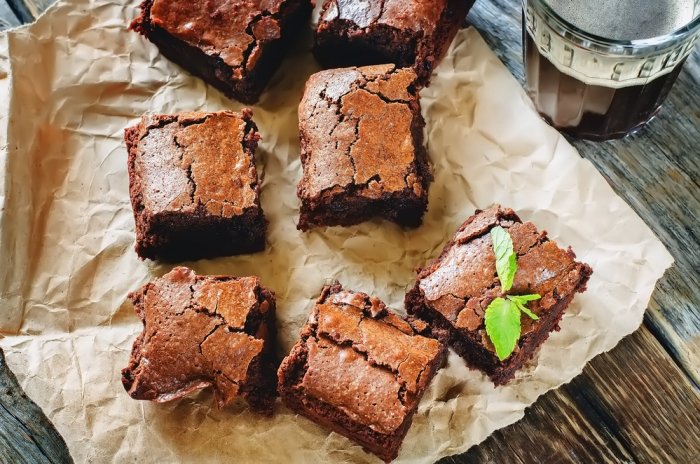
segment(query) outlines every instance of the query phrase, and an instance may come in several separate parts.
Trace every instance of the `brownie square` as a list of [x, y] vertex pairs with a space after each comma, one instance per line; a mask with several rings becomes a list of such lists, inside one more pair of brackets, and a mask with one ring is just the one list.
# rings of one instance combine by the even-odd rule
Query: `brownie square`
[[283, 361], [278, 372], [279, 392], [284, 403], [292, 410], [355, 441], [387, 462], [395, 459], [425, 390], [444, 359], [445, 349], [438, 341], [415, 334], [409, 324], [388, 310], [382, 302], [363, 293], [345, 291], [337, 282], [324, 288], [306, 324], [301, 331], [301, 339]]
[[420, 224], [428, 203], [428, 187], [432, 179], [427, 153], [423, 145], [423, 128], [425, 124], [421, 114], [415, 73], [410, 69], [400, 69], [391, 64], [358, 68], [350, 68], [322, 71], [311, 76], [308, 81], [299, 108], [299, 122], [303, 175], [297, 190], [301, 203], [299, 229], [306, 230], [316, 226], [354, 225], [374, 217], [380, 217], [407, 227], [416, 227]]
[[[548, 240], [546, 232], [537, 230], [534, 224], [521, 221], [514, 211], [497, 205], [483, 211], [478, 211], [463, 224], [445, 247], [440, 256], [418, 272], [416, 284], [406, 297], [405, 303], [408, 313], [428, 322], [426, 331], [449, 345], [462, 356], [470, 367], [482, 370], [498, 385], [506, 384], [523, 365], [531, 358], [553, 330], [558, 330], [558, 323], [576, 293], [585, 291], [592, 269], [586, 264], [575, 261], [575, 253], [570, 249], [562, 249], [553, 241]], [[528, 303], [528, 307], [540, 320], [534, 320], [526, 315], [521, 314], [521, 336], [512, 354], [503, 361], [499, 360], [485, 329], [484, 314], [487, 307], [495, 298], [503, 296], [496, 270], [496, 262], [490, 230], [498, 225], [506, 229], [512, 239], [518, 267], [509, 295], [540, 294], [542, 299]]]
[[227, 96], [249, 104], [257, 102], [266, 85], [279, 65], [293, 37], [302, 29], [310, 14], [311, 4], [309, 0], [214, 0], [200, 1], [178, 0], [143, 0], [140, 16], [132, 22], [131, 28], [143, 35], [156, 45], [165, 56], [220, 90]]
[[227, 111], [212, 113], [193, 112], [170, 115], [147, 115], [136, 125], [125, 130], [131, 198], [136, 226], [136, 251], [139, 257], [169, 261], [190, 260], [255, 252], [264, 249], [266, 224], [259, 201], [258, 178], [254, 162], [254, 154], [259, 136], [250, 110], [244, 109], [240, 114]]
[[400, 67], [413, 67], [422, 83], [427, 83], [434, 69], [440, 62], [475, 0], [368, 0], [361, 2], [353, 0], [325, 0], [316, 31], [314, 51], [317, 58], [325, 67], [358, 66], [386, 63], [393, 63]]
[[216, 400], [220, 408], [231, 404], [239, 396], [245, 399], [254, 410], [271, 414], [276, 393], [276, 385], [274, 357], [275, 323], [275, 298], [272, 292], [262, 287], [257, 277], [199, 276], [189, 269], [177, 267], [161, 278], [156, 279], [129, 295], [137, 314], [144, 324], [143, 330], [134, 343], [129, 364], [122, 372], [122, 383], [132, 398], [162, 402], [174, 400], [206, 387], [213, 387]]

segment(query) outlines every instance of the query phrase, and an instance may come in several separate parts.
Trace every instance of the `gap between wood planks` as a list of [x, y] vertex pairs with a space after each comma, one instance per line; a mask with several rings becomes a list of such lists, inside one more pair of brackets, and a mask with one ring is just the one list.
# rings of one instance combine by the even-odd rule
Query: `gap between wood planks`
[[649, 463], [653, 462], [686, 463], [696, 462], [700, 455], [700, 398], [648, 329], [644, 326], [610, 352], [597, 357], [571, 383], [545, 395], [526, 411], [525, 419], [496, 432], [483, 443], [463, 455], [444, 459], [440, 464], [513, 463], [545, 462], [550, 463]]
[[22, 24], [14, 12], [10, 7], [6, 0], [0, 0], [0, 31], [19, 26]]
[[44, 11], [56, 1], [54, 0], [0, 0], [1, 1], [6, 1], [15, 14], [22, 23], [28, 23], [32, 21], [40, 15]]

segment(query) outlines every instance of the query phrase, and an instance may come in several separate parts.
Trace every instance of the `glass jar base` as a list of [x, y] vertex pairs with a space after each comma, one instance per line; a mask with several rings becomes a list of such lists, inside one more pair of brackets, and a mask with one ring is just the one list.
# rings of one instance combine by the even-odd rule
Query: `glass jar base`
[[648, 125], [656, 116], [660, 110], [660, 108], [646, 120], [625, 131], [618, 131], [605, 133], [585, 131], [585, 129], [576, 127], [559, 127], [544, 113], [539, 113], [542, 119], [557, 130], [567, 135], [578, 139], [599, 142], [623, 139], [640, 131]]

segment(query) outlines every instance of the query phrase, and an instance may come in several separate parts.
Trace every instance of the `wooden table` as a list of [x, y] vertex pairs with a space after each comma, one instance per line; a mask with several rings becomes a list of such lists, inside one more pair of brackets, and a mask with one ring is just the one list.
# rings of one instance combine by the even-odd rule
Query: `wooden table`
[[[624, 140], [605, 143], [572, 141], [583, 157], [592, 161], [613, 187], [651, 227], [674, 256], [676, 263], [658, 284], [641, 328], [610, 352], [594, 359], [579, 377], [566, 386], [545, 395], [528, 410], [523, 420], [494, 434], [485, 442], [463, 455], [444, 459], [443, 463], [634, 463], [700, 463], [700, 276], [700, 72], [700, 46], [691, 56], [660, 116], [641, 132]], [[71, 462], [65, 445], [38, 408], [24, 395], [0, 357], [0, 462]], [[468, 18], [519, 80], [523, 80], [521, 52], [521, 10], [519, 0], [479, 0]], [[51, 4], [52, 0], [0, 0], [0, 30], [30, 21]]]

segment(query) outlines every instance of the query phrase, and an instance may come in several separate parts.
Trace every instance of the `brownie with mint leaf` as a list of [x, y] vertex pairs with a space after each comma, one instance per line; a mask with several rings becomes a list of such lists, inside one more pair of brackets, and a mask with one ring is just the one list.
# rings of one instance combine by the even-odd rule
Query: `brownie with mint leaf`
[[513, 210], [497, 205], [482, 211], [478, 211], [461, 226], [445, 247], [440, 256], [418, 271], [417, 281], [406, 297], [405, 304], [408, 313], [425, 321], [427, 325], [424, 332], [448, 344], [473, 368], [479, 369], [489, 376], [496, 385], [506, 384], [525, 363], [529, 361], [557, 326], [576, 293], [584, 292], [592, 271], [590, 266], [577, 260], [572, 248], [561, 248], [531, 222], [522, 222]]

